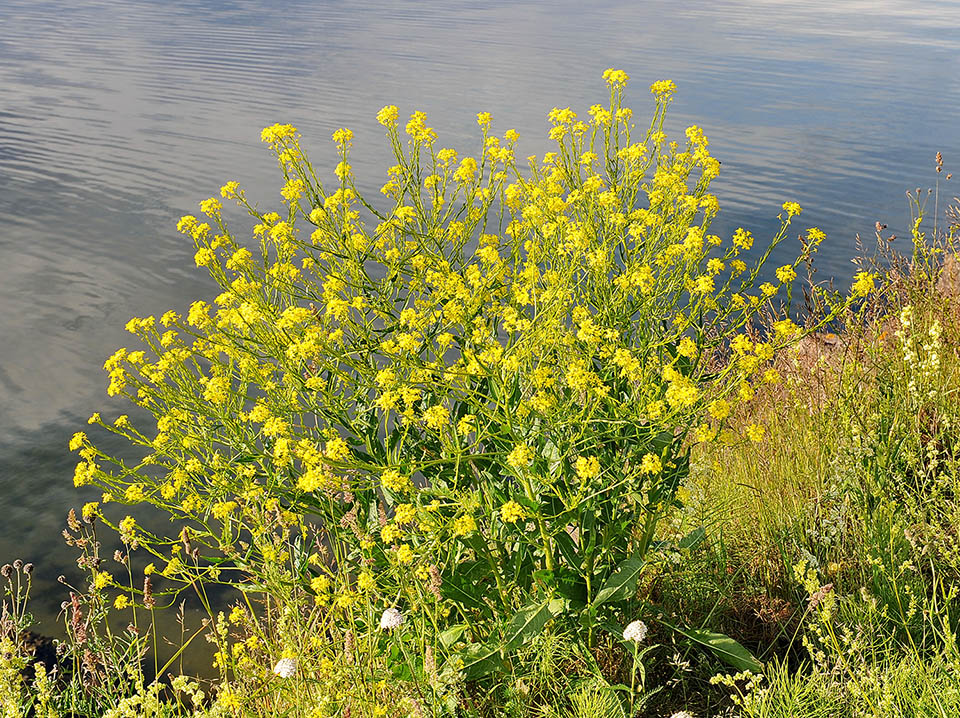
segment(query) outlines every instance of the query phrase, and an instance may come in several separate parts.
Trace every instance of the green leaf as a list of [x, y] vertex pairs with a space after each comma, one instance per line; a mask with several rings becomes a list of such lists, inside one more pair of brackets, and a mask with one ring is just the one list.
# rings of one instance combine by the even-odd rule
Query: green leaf
[[564, 529], [553, 535], [554, 542], [560, 553], [567, 562], [569, 566], [575, 569], [580, 569], [583, 563], [582, 558], [579, 554], [575, 543], [569, 533]]
[[504, 669], [504, 665], [500, 655], [499, 647], [486, 644], [470, 644], [458, 656], [463, 662], [462, 670], [466, 680], [477, 680], [495, 671]]
[[468, 627], [464, 624], [457, 624], [443, 631], [439, 635], [439, 639], [441, 644], [445, 649], [449, 649], [454, 643], [460, 639]]
[[586, 582], [579, 572], [562, 566], [555, 571], [553, 589], [556, 594], [569, 602], [569, 608], [576, 610], [583, 607], [586, 603]]
[[749, 651], [736, 641], [724, 634], [708, 631], [704, 629], [689, 629], [685, 631], [676, 629], [682, 634], [713, 651], [719, 658], [740, 671], [748, 670], [756, 674], [762, 674], [763, 666]]
[[594, 608], [610, 600], [616, 601], [629, 599], [633, 596], [637, 589], [638, 582], [642, 571], [645, 565], [645, 559], [639, 556], [634, 556], [623, 561], [605, 582], [598, 592], [593, 602]]
[[560, 613], [565, 607], [564, 601], [557, 599], [553, 599], [537, 604], [531, 605], [519, 610], [510, 620], [504, 628], [502, 645], [505, 652], [511, 651], [541, 632], [549, 620]]
[[486, 567], [477, 562], [464, 562], [458, 566], [456, 571], [444, 575], [440, 590], [443, 596], [465, 607], [484, 610], [489, 609], [482, 597], [484, 593], [478, 590], [475, 584], [484, 578], [483, 569]]
[[706, 535], [705, 528], [701, 526], [695, 529], [682, 538], [679, 542], [679, 547], [682, 549], [691, 549], [696, 547], [704, 540]]

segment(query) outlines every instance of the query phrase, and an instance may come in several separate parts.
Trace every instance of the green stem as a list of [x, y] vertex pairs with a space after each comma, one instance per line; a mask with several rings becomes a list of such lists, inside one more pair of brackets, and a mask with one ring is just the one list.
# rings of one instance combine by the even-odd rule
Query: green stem
[[[542, 547], [544, 552], [546, 566], [547, 570], [554, 571], [555, 567], [552, 544], [544, 523], [542, 517], [538, 513], [536, 519], [541, 539], [543, 543]], [[527, 499], [534, 503], [536, 503], [529, 477], [521, 476], [521, 482]]]

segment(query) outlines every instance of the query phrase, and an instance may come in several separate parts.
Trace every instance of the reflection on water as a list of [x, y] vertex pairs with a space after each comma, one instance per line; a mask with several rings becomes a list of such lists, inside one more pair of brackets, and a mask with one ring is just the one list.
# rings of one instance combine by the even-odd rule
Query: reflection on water
[[[72, 556], [58, 537], [67, 508], [87, 499], [73, 488], [66, 439], [93, 410], [112, 416], [127, 409], [106, 399], [100, 363], [127, 338], [121, 327], [134, 314], [156, 314], [212, 293], [172, 225], [228, 179], [239, 179], [251, 196], [275, 202], [278, 184], [269, 155], [258, 143], [259, 128], [280, 120], [299, 126], [318, 166], [333, 166], [331, 130], [344, 125], [355, 129], [356, 173], [375, 191], [385, 168], [385, 143], [373, 118], [383, 103], [427, 111], [444, 144], [466, 148], [477, 141], [475, 112], [492, 111], [497, 127], [519, 129], [526, 154], [544, 152], [545, 113], [554, 105], [584, 107], [604, 98], [599, 74], [608, 66], [622, 67], [634, 77], [627, 99], [641, 118], [651, 103], [645, 86], [667, 76], [680, 87], [670, 122], [674, 131], [694, 122], [703, 125], [724, 168], [715, 187], [723, 206], [719, 230], [748, 225], [759, 237], [772, 232], [781, 201], [793, 198], [806, 208], [803, 226], [817, 225], [829, 232], [820, 274], [846, 277], [857, 231], [867, 235], [878, 218], [902, 235], [908, 218], [903, 189], [930, 184], [934, 152], [942, 150], [949, 164], [960, 155], [955, 119], [960, 102], [960, 5], [954, 2], [795, 0], [600, 2], [341, 2], [313, 0], [4, 0], [0, 5], [0, 507], [0, 562], [19, 555], [37, 563], [37, 578], [48, 587], [58, 574], [77, 575]], [[46, 611], [55, 611], [63, 595], [45, 590]]]

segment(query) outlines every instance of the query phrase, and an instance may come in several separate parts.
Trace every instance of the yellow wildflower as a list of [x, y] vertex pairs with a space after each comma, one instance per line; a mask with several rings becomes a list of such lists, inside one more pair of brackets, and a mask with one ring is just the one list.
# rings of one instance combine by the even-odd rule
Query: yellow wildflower
[[507, 523], [515, 523], [519, 520], [526, 518], [526, 510], [518, 502], [511, 500], [501, 506], [500, 511], [501, 519]]
[[587, 457], [581, 456], [576, 459], [575, 466], [575, 470], [577, 474], [582, 480], [587, 481], [597, 477], [600, 473], [601, 468], [599, 461], [596, 457]]
[[643, 456], [639, 470], [641, 474], [656, 474], [661, 472], [663, 468], [662, 462], [659, 456], [651, 453], [648, 453]]
[[747, 438], [754, 442], [760, 442], [763, 438], [765, 431], [764, 427], [758, 424], [750, 424], [745, 431]]

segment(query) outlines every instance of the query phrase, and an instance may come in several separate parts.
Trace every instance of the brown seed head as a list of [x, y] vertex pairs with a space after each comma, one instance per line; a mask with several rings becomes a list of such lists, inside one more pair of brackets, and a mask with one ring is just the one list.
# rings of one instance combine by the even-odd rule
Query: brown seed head
[[152, 610], [156, 604], [156, 600], [153, 594], [152, 587], [152, 583], [149, 576], [144, 577], [143, 598], [143, 602], [145, 607]]

